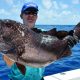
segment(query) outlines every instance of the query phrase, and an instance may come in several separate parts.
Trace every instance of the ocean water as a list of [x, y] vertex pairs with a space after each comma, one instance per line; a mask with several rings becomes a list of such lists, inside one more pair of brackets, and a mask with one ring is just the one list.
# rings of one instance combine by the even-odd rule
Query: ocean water
[[[78, 43], [70, 50], [72, 51], [72, 55], [65, 58], [60, 59], [54, 62], [45, 68], [44, 76], [54, 74], [61, 72], [67, 71], [80, 68], [80, 43]], [[35, 26], [38, 28], [46, 31], [52, 29], [52, 28], [56, 28], [58, 30], [64, 30], [68, 31], [74, 29], [75, 25], [37, 25], [39, 26]]]

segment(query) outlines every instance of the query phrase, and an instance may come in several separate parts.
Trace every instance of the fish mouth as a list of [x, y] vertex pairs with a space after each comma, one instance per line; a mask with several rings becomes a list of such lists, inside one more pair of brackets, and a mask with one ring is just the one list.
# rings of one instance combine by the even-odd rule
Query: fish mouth
[[40, 62], [36, 61], [27, 60], [27, 61], [21, 58], [20, 57], [18, 62], [21, 64], [25, 65], [25, 64], [29, 66], [36, 67], [36, 68], [43, 67], [47, 66], [53, 62], [53, 60], [51, 61]]

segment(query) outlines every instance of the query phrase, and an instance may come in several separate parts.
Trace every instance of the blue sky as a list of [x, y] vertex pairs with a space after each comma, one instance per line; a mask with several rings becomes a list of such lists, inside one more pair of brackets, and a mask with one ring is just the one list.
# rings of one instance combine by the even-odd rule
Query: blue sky
[[22, 19], [21, 21], [19, 14], [20, 16], [20, 12], [23, 4], [30, 1], [30, 2], [32, 1], [36, 3], [39, 7], [39, 10], [38, 19], [36, 23], [37, 24], [43, 24], [54, 25], [58, 24], [65, 25], [71, 24], [69, 25], [76, 25], [79, 21], [80, 23], [80, 0], [0, 0], [0, 19], [11, 19], [22, 22]]

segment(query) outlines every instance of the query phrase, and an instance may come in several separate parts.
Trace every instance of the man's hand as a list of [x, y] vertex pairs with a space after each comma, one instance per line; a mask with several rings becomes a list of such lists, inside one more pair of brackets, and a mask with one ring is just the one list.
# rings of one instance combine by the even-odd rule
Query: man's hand
[[23, 75], [25, 75], [26, 70], [25, 66], [17, 62], [16, 63], [16, 64], [18, 68]]

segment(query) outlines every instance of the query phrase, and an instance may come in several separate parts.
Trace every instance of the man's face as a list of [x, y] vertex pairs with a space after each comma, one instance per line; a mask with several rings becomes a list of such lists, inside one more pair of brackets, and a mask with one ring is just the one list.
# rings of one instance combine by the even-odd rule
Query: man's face
[[37, 17], [37, 12], [33, 11], [25, 11], [22, 15], [22, 17], [24, 24], [30, 26], [28, 25], [33, 25], [34, 27]]

